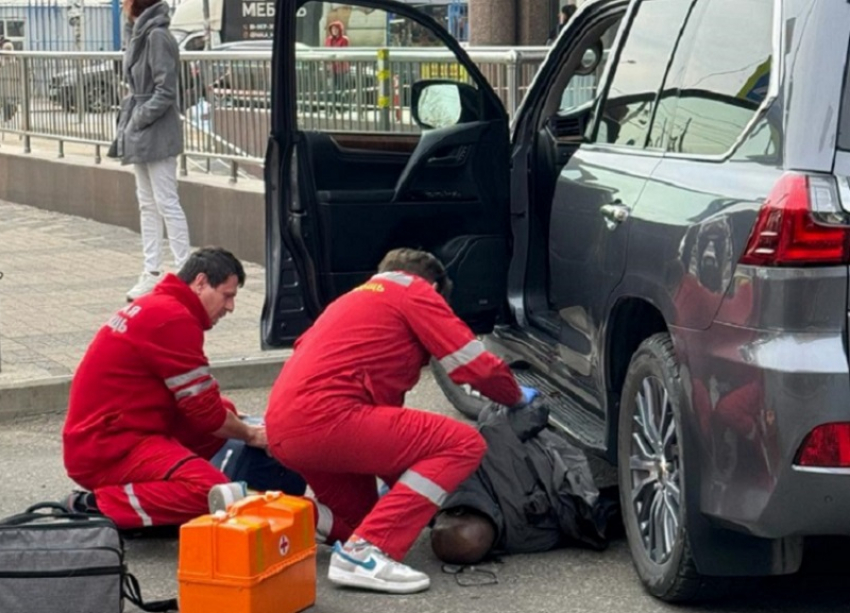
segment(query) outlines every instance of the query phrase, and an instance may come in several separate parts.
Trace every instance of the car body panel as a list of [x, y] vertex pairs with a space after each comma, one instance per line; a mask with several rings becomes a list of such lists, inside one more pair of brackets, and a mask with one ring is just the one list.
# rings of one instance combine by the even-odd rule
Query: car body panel
[[[601, 331], [610, 297], [624, 275], [633, 212], [637, 208], [648, 179], [660, 161], [658, 157], [635, 154], [614, 154], [603, 149], [581, 148], [571, 159], [558, 178], [550, 214], [549, 257], [549, 271], [550, 279], [548, 291], [550, 306], [558, 314], [557, 347], [560, 358], [571, 373], [571, 379], [585, 390], [585, 397], [594, 397], [595, 401], [588, 407], [600, 413], [604, 410], [601, 381], [600, 356], [596, 348], [600, 345]], [[604, 206], [623, 206], [632, 212], [623, 222], [613, 223], [601, 212]]]

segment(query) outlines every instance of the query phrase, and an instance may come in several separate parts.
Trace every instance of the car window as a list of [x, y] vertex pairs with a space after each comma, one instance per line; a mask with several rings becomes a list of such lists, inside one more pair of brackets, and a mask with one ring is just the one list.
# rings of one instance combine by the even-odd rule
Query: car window
[[186, 41], [184, 47], [185, 51], [189, 52], [200, 51], [204, 50], [205, 46], [205, 39], [203, 36], [199, 36], [193, 38]]
[[566, 86], [561, 93], [558, 113], [563, 115], [595, 99], [598, 92], [599, 78], [603, 73], [610, 55], [610, 51], [622, 20], [617, 20], [599, 38], [599, 46], [586, 50], [583, 65], [595, 59], [595, 54], [600, 48], [602, 52], [597, 65], [590, 74], [582, 74], [587, 71], [580, 70], [572, 76]]
[[685, 0], [645, 0], [639, 6], [631, 24], [617, 62], [606, 99], [601, 106], [596, 142], [640, 148], [645, 146], [657, 96], [661, 88], [670, 58], [692, 3]]
[[[421, 80], [436, 79], [474, 84], [448, 48], [426, 28], [399, 14], [391, 14], [379, 9], [339, 3], [311, 1], [306, 3], [298, 15], [296, 53], [296, 96], [299, 128], [303, 130], [330, 130], [336, 132], [421, 132], [420, 127], [415, 123], [411, 109], [413, 83]], [[388, 48], [384, 71], [379, 59], [378, 48]], [[438, 89], [431, 92], [431, 101], [440, 101]]]
[[[698, 3], [682, 37], [682, 41], [672, 64], [652, 129], [651, 145], [677, 153], [697, 155], [715, 155], [727, 153], [742, 135], [768, 94], [772, 66], [773, 30], [773, 0], [703, 0]], [[748, 144], [748, 150], [758, 155], [776, 148], [772, 140], [777, 132], [763, 129]]]

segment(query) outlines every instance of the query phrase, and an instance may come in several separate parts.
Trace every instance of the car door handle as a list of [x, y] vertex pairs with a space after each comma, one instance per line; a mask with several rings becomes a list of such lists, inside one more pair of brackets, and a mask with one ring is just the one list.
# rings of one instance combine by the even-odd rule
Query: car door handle
[[616, 202], [604, 205], [600, 207], [600, 211], [606, 222], [606, 225], [610, 231], [617, 228], [620, 224], [628, 219], [630, 212], [630, 208], [621, 202], [617, 201]]

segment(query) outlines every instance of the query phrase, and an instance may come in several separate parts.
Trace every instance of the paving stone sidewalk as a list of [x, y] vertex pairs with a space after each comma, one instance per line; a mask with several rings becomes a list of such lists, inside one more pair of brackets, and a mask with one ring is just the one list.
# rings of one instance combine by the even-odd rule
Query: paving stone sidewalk
[[[45, 211], [32, 207], [0, 201], [0, 307], [0, 385], [72, 374], [95, 332], [117, 310], [126, 304], [125, 294], [138, 278], [142, 264], [141, 242], [139, 234], [124, 228], [104, 224], [82, 218]], [[237, 297], [235, 312], [224, 318], [206, 337], [206, 352], [211, 361], [266, 357], [282, 354], [260, 350], [259, 322], [264, 296], [264, 267], [245, 262], [247, 281]], [[166, 262], [170, 264], [170, 251], [166, 250]]]

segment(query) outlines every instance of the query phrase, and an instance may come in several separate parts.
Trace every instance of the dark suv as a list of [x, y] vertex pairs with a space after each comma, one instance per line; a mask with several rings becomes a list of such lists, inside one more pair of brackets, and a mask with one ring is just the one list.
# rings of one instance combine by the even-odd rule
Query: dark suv
[[[514, 369], [521, 382], [541, 388], [552, 408], [551, 426], [617, 465], [627, 539], [639, 577], [651, 594], [673, 602], [713, 594], [729, 577], [794, 573], [801, 565], [805, 536], [850, 534], [850, 368], [848, 364], [848, 275], [850, 248], [850, 92], [847, 88], [850, 3], [831, 0], [592, 0], [585, 3], [562, 32], [511, 123], [492, 89], [458, 45], [431, 21], [395, 2], [371, 0], [367, 4], [426, 26], [456, 55], [469, 77], [466, 82], [420, 81], [413, 86], [412, 114], [422, 131], [416, 134], [300, 130], [294, 95], [294, 22], [301, 0], [283, 0], [278, 4], [272, 134], [267, 159], [267, 296], [261, 328], [267, 346], [289, 344], [331, 300], [368, 278], [387, 249], [404, 245], [429, 248], [446, 262], [457, 287], [451, 305]], [[455, 406], [472, 415], [481, 400], [453, 383], [437, 366], [437, 379]], [[573, 104], [575, 82], [591, 74], [598, 80], [584, 103]]]

